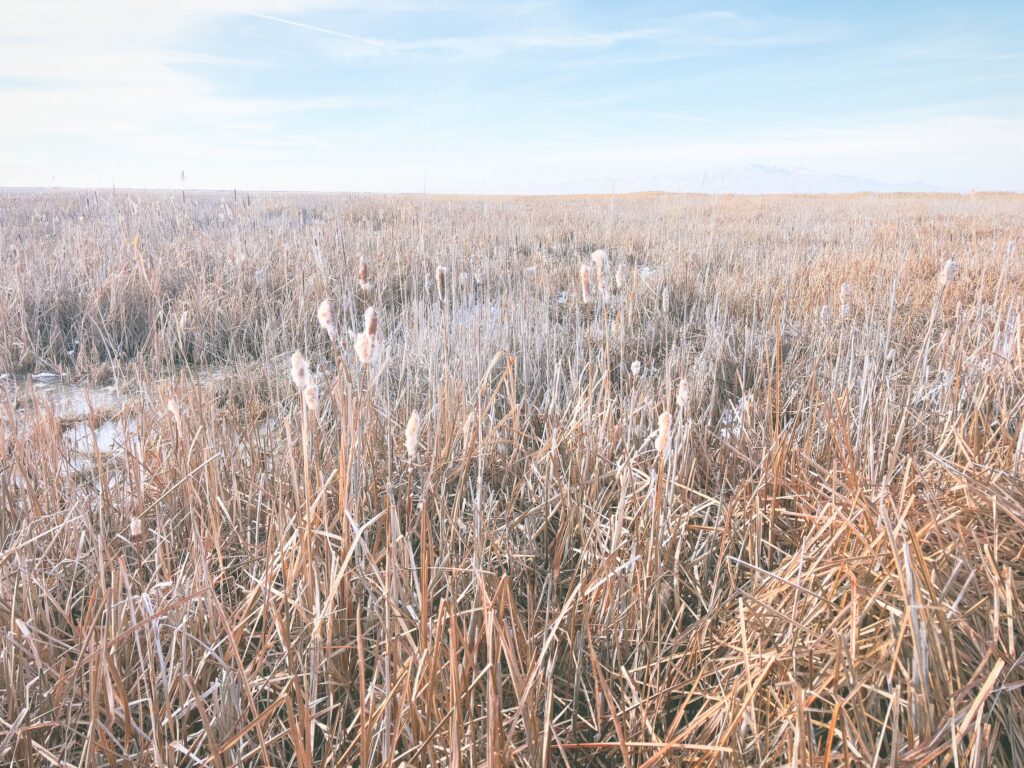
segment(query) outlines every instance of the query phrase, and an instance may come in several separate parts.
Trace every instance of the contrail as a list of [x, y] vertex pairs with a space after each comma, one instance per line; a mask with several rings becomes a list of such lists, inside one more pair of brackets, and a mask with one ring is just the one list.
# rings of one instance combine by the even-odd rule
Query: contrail
[[271, 15], [254, 12], [247, 12], [243, 11], [239, 13], [245, 15], [279, 23], [340, 38], [367, 45], [382, 48], [389, 48], [388, 44], [382, 41], [348, 34], [325, 28]]

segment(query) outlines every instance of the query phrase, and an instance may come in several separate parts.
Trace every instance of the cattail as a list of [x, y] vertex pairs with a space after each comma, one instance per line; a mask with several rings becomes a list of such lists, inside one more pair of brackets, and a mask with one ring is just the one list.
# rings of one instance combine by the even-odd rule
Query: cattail
[[676, 398], [676, 405], [682, 410], [686, 410], [689, 405], [690, 396], [688, 383], [685, 378], [681, 378], [677, 389]]
[[137, 516], [131, 517], [129, 532], [131, 538], [138, 539], [142, 537], [143, 531], [143, 527], [141, 518]]
[[591, 255], [595, 276], [598, 288], [604, 298], [607, 298], [606, 267], [608, 258], [606, 250], [600, 249], [595, 251]]
[[642, 365], [639, 360], [635, 360], [631, 363], [630, 370], [634, 377], [639, 377], [641, 373], [642, 369]]
[[448, 271], [446, 267], [442, 266], [438, 266], [435, 271], [435, 280], [438, 296], [441, 301], [445, 300], [447, 296], [447, 277]]
[[415, 458], [417, 451], [417, 447], [420, 424], [420, 416], [417, 410], [414, 410], [408, 420], [405, 431], [405, 445], [407, 455], [410, 461]]
[[670, 291], [669, 286], [665, 285], [662, 291], [661, 300], [661, 312], [667, 314], [670, 306]]
[[308, 364], [301, 351], [296, 350], [291, 357], [291, 378], [297, 389], [301, 392], [305, 387], [309, 379], [309, 371]]
[[372, 359], [375, 345], [375, 340], [378, 324], [377, 315], [373, 307], [368, 307], [364, 316], [364, 329], [361, 333], [357, 335], [354, 344], [355, 350], [358, 358], [363, 365], [368, 365]]
[[655, 448], [658, 455], [663, 456], [668, 446], [671, 421], [671, 417], [668, 411], [664, 411], [659, 418], [657, 435], [655, 441]]
[[616, 267], [615, 278], [615, 284], [617, 292], [621, 292], [624, 290], [626, 278], [625, 275], [625, 268], [621, 263]]
[[957, 264], [955, 260], [951, 258], [945, 261], [941, 270], [939, 279], [940, 287], [945, 287], [955, 281], [957, 273]]
[[332, 341], [337, 341], [337, 329], [333, 309], [329, 299], [324, 299], [319, 305], [317, 311], [317, 318], [320, 325], [328, 334]]
[[364, 292], [368, 292], [372, 286], [368, 279], [368, 271], [367, 264], [364, 257], [360, 255], [357, 278], [360, 289]]
[[584, 304], [590, 304], [590, 271], [586, 264], [581, 263], [579, 272], [581, 288], [581, 299]]
[[166, 402], [166, 410], [172, 417], [176, 424], [181, 425], [181, 414], [177, 402], [172, 398]]
[[318, 386], [310, 380], [303, 389], [302, 392], [304, 402], [307, 408], [311, 410], [316, 410], [318, 406]]
[[826, 325], [829, 324], [831, 317], [831, 310], [830, 305], [826, 304], [821, 306], [819, 313], [819, 316], [822, 323]]
[[844, 282], [841, 286], [840, 292], [841, 304], [841, 313], [843, 317], [848, 316], [853, 293], [851, 285], [847, 282]]

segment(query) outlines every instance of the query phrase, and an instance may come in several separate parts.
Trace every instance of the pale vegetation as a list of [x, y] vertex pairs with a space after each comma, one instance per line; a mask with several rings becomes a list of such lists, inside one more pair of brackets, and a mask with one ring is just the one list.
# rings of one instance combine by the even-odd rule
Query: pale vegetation
[[[674, 195], [542, 199], [105, 193], [0, 193], [0, 370], [6, 371], [0, 429], [0, 763], [20, 765], [501, 766], [1019, 766], [1024, 764], [1024, 257], [1024, 198], [1009, 195], [718, 198]], [[43, 373], [85, 383], [85, 407], [63, 411]]]

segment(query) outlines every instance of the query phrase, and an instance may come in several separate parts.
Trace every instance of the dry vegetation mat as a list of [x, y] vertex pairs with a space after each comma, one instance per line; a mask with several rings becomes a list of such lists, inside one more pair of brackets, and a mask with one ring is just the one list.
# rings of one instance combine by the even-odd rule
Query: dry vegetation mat
[[1024, 764], [1024, 256], [1024, 197], [998, 196], [491, 198], [7, 192], [0, 194], [0, 757], [2, 765], [300, 766], [1019, 766]]

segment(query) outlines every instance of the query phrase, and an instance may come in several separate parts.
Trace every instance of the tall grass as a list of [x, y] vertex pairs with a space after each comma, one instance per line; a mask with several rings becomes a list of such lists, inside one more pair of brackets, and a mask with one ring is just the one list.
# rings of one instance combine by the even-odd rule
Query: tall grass
[[116, 428], [118, 446], [69, 447], [67, 420], [29, 383], [13, 387], [0, 409], [0, 761], [28, 765], [787, 765], [1016, 766], [1024, 763], [1024, 478], [1024, 267], [1011, 246], [1024, 235], [1024, 202], [1019, 196], [763, 198], [619, 197], [612, 222], [606, 198], [254, 197], [8, 193], [0, 196], [0, 363], [12, 377], [45, 370], [121, 382], [124, 404], [85, 417]]

